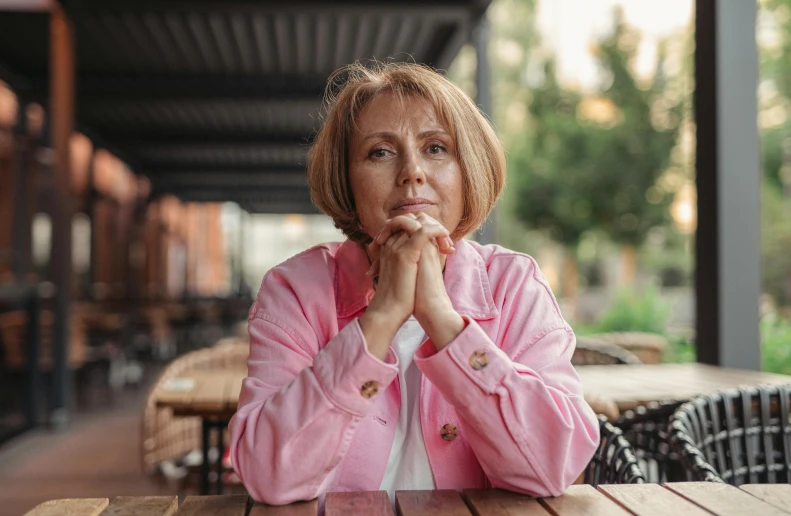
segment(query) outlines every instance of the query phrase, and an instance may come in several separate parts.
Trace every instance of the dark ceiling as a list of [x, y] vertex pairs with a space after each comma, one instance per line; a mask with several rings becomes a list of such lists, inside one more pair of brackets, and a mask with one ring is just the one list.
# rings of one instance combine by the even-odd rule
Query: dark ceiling
[[[283, 213], [313, 213], [304, 170], [308, 146], [319, 125], [319, 110], [326, 81], [332, 70], [359, 59], [415, 60], [444, 70], [469, 38], [472, 27], [488, 6], [489, 0], [401, 2], [351, 1], [344, 2], [181, 0], [61, 0], [74, 23], [77, 48], [77, 127], [127, 162], [135, 172], [149, 176], [157, 194], [172, 193], [187, 201], [235, 201], [250, 212]], [[0, 12], [0, 75], [23, 99], [47, 101], [48, 14], [33, 12]]]

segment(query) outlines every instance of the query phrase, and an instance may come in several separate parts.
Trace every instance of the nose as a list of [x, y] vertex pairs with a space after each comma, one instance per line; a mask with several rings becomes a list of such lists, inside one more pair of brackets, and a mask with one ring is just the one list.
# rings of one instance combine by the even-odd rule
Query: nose
[[413, 152], [405, 155], [397, 180], [397, 181], [400, 186], [405, 186], [414, 183], [421, 186], [426, 180], [425, 172], [417, 156]]

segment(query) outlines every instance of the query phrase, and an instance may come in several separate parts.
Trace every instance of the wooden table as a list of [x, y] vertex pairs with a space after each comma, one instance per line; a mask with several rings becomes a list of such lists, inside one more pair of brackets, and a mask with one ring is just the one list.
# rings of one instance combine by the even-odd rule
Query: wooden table
[[[214, 370], [196, 370], [165, 382], [161, 388], [155, 392], [156, 406], [170, 408], [175, 416], [199, 416], [202, 422], [202, 456], [200, 493], [206, 495], [211, 493], [210, 473], [213, 468], [216, 472], [217, 480], [214, 484], [216, 494], [222, 494], [222, 456], [225, 447], [224, 436], [227, 426], [237, 407], [242, 381], [248, 375], [245, 368], [227, 368]], [[219, 453], [216, 461], [210, 461], [209, 448], [213, 431], [217, 436], [216, 440], [219, 444]]]
[[[469, 489], [460, 494], [455, 491], [404, 491], [396, 493], [395, 511], [385, 492], [329, 493], [326, 497], [325, 516], [471, 516], [533, 515], [537, 516], [596, 515], [619, 516], [679, 516], [730, 515], [770, 516], [791, 514], [791, 485], [746, 485], [739, 488], [724, 484], [690, 482], [685, 483], [626, 485], [602, 485], [597, 489], [587, 485], [572, 486], [566, 494], [556, 498], [538, 499], [494, 489]], [[187, 516], [207, 514], [218, 516], [311, 516], [319, 514], [317, 500], [278, 507], [255, 504], [245, 495], [188, 497], [179, 508], [177, 497], [119, 497], [112, 499], [70, 499], [45, 502], [28, 512], [26, 516], [50, 516], [67, 514], [71, 516], [124, 515], [149, 516]]]
[[791, 376], [754, 371], [731, 369], [695, 363], [681, 364], [578, 366], [576, 369], [582, 381], [584, 390], [614, 400], [621, 411], [631, 409], [649, 402], [666, 400], [681, 401], [700, 395], [710, 394], [723, 389], [749, 385], [770, 384], [774, 385], [791, 384]]
[[[722, 389], [748, 385], [772, 384], [776, 385], [791, 384], [791, 376], [754, 371], [731, 369], [695, 363], [682, 364], [626, 365], [578, 366], [577, 369], [585, 390], [614, 400], [621, 411], [653, 401], [670, 400], [686, 400], [698, 395], [710, 394]], [[247, 373], [245, 369], [225, 369], [209, 371], [196, 371], [181, 377], [191, 380], [191, 388], [178, 390], [162, 391], [157, 395], [157, 405], [171, 407], [176, 415], [230, 419], [236, 409], [242, 382]]]

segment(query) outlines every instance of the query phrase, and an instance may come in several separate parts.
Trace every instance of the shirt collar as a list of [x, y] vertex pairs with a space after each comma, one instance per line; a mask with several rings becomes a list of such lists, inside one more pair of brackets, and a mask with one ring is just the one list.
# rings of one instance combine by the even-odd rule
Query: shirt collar
[[[477, 245], [463, 239], [455, 243], [456, 252], [448, 257], [445, 269], [445, 286], [455, 310], [462, 315], [466, 315], [476, 320], [485, 320], [494, 318], [498, 313], [493, 300], [485, 262], [476, 248]], [[338, 317], [352, 317], [368, 305], [374, 293], [373, 281], [365, 275], [370, 266], [366, 251], [361, 244], [348, 240], [340, 246], [336, 255], [337, 270], [335, 279], [336, 307]]]

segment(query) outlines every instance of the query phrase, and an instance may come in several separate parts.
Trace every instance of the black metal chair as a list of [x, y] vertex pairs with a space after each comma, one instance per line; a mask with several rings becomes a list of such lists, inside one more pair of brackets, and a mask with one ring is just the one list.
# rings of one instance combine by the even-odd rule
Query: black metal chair
[[668, 439], [668, 423], [675, 410], [684, 402], [672, 401], [652, 402], [645, 406], [641, 406], [624, 412], [613, 422], [614, 426], [622, 430], [625, 438], [632, 446], [639, 465], [649, 483], [661, 483], [684, 480], [685, 476], [678, 460], [678, 456], [671, 451]]
[[589, 484], [595, 487], [601, 484], [625, 484], [646, 483], [643, 473], [639, 467], [633, 449], [620, 430], [608, 422], [605, 417], [599, 416], [601, 438], [599, 446], [595, 454], [584, 473], [584, 483]]
[[638, 357], [632, 353], [617, 345], [598, 340], [597, 339], [583, 336], [577, 336], [576, 348], [572, 356], [571, 362], [574, 366], [595, 365], [613, 365], [640, 364], [642, 363]]
[[698, 481], [725, 482], [737, 486], [747, 483], [791, 483], [791, 385], [777, 386], [745, 387], [696, 398], [678, 408], [670, 420], [669, 438], [671, 450], [678, 455], [689, 480]]

